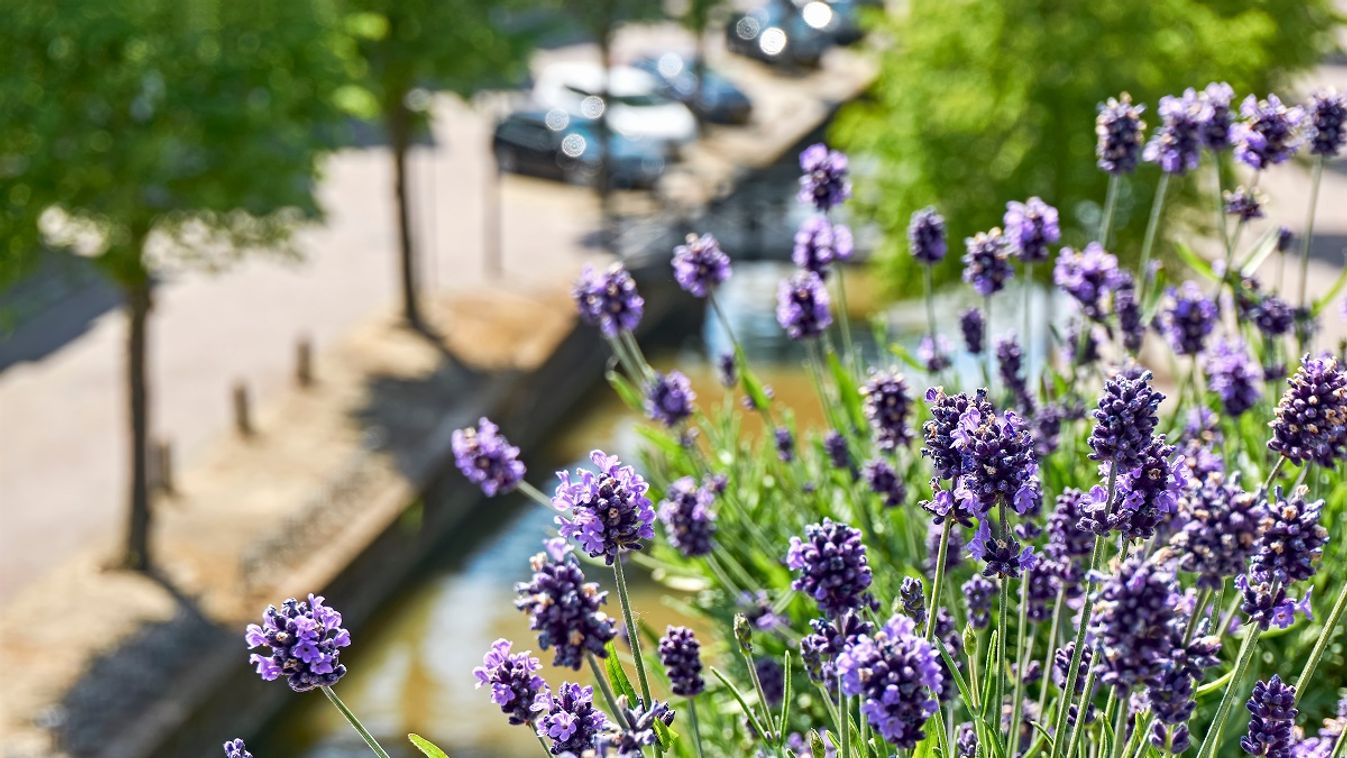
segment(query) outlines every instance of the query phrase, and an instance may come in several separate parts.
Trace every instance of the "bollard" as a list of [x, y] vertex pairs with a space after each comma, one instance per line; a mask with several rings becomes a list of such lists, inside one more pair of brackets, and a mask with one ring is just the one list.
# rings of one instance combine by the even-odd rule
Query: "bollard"
[[176, 493], [173, 469], [172, 449], [171, 442], [164, 440], [155, 441], [153, 453], [154, 475], [152, 480], [156, 489], [165, 494], [172, 495]]
[[246, 385], [241, 381], [237, 381], [233, 388], [233, 400], [235, 423], [236, 429], [240, 435], [247, 437], [252, 435], [253, 431], [251, 420], [249, 395]]
[[307, 337], [300, 337], [296, 347], [296, 380], [299, 386], [303, 388], [310, 387], [313, 383], [312, 348], [311, 340]]

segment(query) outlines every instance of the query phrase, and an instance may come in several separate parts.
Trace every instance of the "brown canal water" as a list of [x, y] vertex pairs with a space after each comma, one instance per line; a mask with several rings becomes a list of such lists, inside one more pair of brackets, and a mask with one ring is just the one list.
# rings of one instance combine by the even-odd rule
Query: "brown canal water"
[[[344, 657], [350, 671], [336, 689], [393, 756], [417, 756], [404, 737], [412, 731], [433, 740], [453, 757], [539, 755], [541, 748], [527, 728], [509, 725], [486, 691], [475, 689], [472, 671], [494, 639], [513, 639], [516, 650], [532, 649], [545, 663], [543, 675], [554, 687], [566, 678], [589, 683], [588, 673], [550, 667], [551, 653], [540, 651], [524, 615], [515, 610], [513, 584], [529, 578], [528, 557], [539, 550], [554, 515], [521, 496], [484, 502], [473, 522], [446, 538], [438, 556], [413, 585], [388, 600], [378, 619], [361, 630]], [[774, 390], [777, 400], [794, 409], [800, 429], [822, 427], [822, 411], [803, 363], [804, 352], [786, 339], [773, 319], [776, 285], [791, 269], [781, 263], [741, 263], [719, 298], [756, 371]], [[529, 457], [530, 481], [546, 493], [553, 489], [552, 471], [588, 463], [588, 452], [598, 447], [635, 463], [641, 442], [636, 427], [647, 422], [625, 407], [606, 386], [597, 388], [542, 450]], [[268, 731], [248, 740], [256, 756], [310, 758], [370, 755], [354, 733], [320, 694], [299, 695]], [[677, 367], [690, 376], [702, 409], [718, 407], [724, 397], [708, 358], [729, 349], [728, 338], [710, 318], [699, 333], [652, 353], [657, 368]], [[670, 591], [633, 570], [633, 606], [655, 628], [688, 621], [666, 602]], [[889, 336], [913, 350], [925, 328], [924, 309], [916, 302], [886, 312]], [[866, 313], [873, 302], [862, 271], [848, 271], [848, 292], [854, 312]], [[937, 308], [947, 337], [957, 346], [957, 311], [964, 304], [942, 301]], [[612, 591], [610, 574], [588, 566], [586, 573]], [[873, 339], [858, 343], [872, 363], [877, 356]], [[964, 355], [959, 370], [973, 377], [979, 368]], [[606, 611], [616, 619], [621, 615], [614, 591]], [[852, 317], [856, 333], [868, 331]]]

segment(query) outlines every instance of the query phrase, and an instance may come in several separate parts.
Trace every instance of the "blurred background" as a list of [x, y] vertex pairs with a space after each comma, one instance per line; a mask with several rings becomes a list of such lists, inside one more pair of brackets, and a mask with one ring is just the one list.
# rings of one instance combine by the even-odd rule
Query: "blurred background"
[[[321, 589], [355, 633], [343, 695], [381, 737], [419, 731], [457, 756], [512, 755], [534, 749], [472, 686], [470, 670], [495, 637], [531, 638], [511, 595], [550, 517], [520, 500], [483, 501], [452, 470], [448, 432], [487, 415], [524, 449], [536, 485], [598, 446], [634, 459], [643, 441], [638, 424], [603, 386], [605, 346], [573, 319], [568, 288], [582, 267], [622, 260], [636, 275], [648, 302], [641, 336], [658, 365], [676, 363], [692, 376], [702, 404], [724, 402], [710, 364], [729, 341], [669, 280], [669, 251], [690, 232], [713, 232], [737, 263], [722, 304], [777, 395], [808, 414], [810, 385], [771, 311], [802, 213], [795, 202], [798, 150], [820, 140], [850, 152], [855, 195], [846, 212], [861, 252], [848, 286], [857, 324], [871, 317], [889, 338], [912, 347], [924, 328], [903, 234], [911, 211], [934, 202], [949, 220], [951, 241], [999, 223], [1005, 201], [1039, 195], [1061, 208], [1065, 244], [1078, 244], [1098, 222], [1106, 179], [1093, 163], [1095, 104], [1123, 90], [1142, 102], [1223, 79], [1241, 96], [1275, 90], [1294, 102], [1321, 85], [1347, 89], [1341, 0], [1128, 0], [1091, 4], [1028, 0], [294, 0], [154, 0], [14, 2], [0, 13], [0, 667], [0, 756], [211, 756], [225, 738], [245, 737], [258, 755], [357, 756], [365, 749], [319, 698], [260, 683], [247, 667], [240, 631], [267, 603]], [[1347, 170], [1340, 159], [1325, 170], [1312, 251], [1311, 292], [1335, 279], [1347, 240]], [[1309, 192], [1308, 163], [1269, 172], [1266, 226], [1302, 230]], [[1119, 255], [1135, 255], [1157, 173], [1147, 166], [1121, 188]], [[1203, 235], [1204, 172], [1171, 186], [1166, 233]], [[652, 585], [638, 603], [657, 625], [679, 613]], [[1048, 289], [1025, 281], [1045, 336], [1055, 310]], [[940, 296], [940, 322], [954, 340], [959, 292]], [[1048, 340], [1030, 339], [1030, 360], [1043, 360]], [[938, 281], [958, 276], [952, 255]], [[1347, 327], [1329, 323], [1330, 345]]]

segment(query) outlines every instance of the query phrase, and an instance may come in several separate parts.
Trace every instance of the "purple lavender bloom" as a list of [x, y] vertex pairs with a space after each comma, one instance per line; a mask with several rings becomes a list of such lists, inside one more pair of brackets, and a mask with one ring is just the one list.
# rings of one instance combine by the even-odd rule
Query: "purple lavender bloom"
[[509, 724], [519, 724], [530, 723], [534, 718], [534, 705], [537, 699], [547, 691], [547, 684], [536, 672], [541, 669], [541, 662], [527, 652], [511, 654], [512, 642], [502, 638], [496, 640], [483, 658], [483, 665], [475, 668], [476, 689], [489, 684], [491, 691], [491, 699], [509, 718]]
[[924, 624], [926, 619], [926, 610], [924, 588], [921, 581], [913, 577], [908, 576], [903, 578], [900, 586], [899, 599], [903, 613], [914, 621], [916, 625], [920, 626]]
[[922, 456], [930, 458], [937, 478], [944, 480], [953, 480], [965, 471], [965, 458], [955, 436], [959, 431], [962, 417], [971, 409], [982, 415], [994, 415], [995, 411], [986, 398], [986, 389], [979, 389], [971, 399], [966, 393], [947, 395], [942, 387], [929, 387], [925, 395], [932, 417], [923, 425], [924, 445], [921, 452]]
[[1110, 174], [1118, 175], [1132, 172], [1136, 167], [1142, 146], [1145, 123], [1141, 118], [1144, 105], [1133, 105], [1130, 95], [1124, 92], [1117, 98], [1112, 98], [1100, 105], [1095, 128], [1097, 139], [1096, 155], [1099, 168]]
[[1170, 540], [1170, 546], [1178, 555], [1177, 568], [1198, 574], [1197, 587], [1215, 589], [1221, 587], [1226, 578], [1240, 574], [1259, 546], [1266, 513], [1258, 498], [1240, 488], [1237, 474], [1226, 477], [1220, 474], [1211, 474], [1183, 498], [1180, 512], [1183, 526]]
[[1024, 353], [1014, 334], [1012, 333], [997, 340], [995, 344], [997, 364], [1000, 378], [1003, 384], [1015, 398], [1026, 398], [1028, 394], [1028, 389], [1024, 375]]
[[1207, 352], [1204, 363], [1204, 370], [1207, 375], [1208, 388], [1220, 397], [1224, 411], [1228, 416], [1237, 417], [1257, 405], [1262, 400], [1262, 371], [1251, 357], [1246, 344], [1241, 338], [1218, 339]]
[[659, 741], [655, 725], [657, 721], [667, 726], [673, 723], [675, 712], [666, 702], [656, 700], [648, 707], [639, 701], [633, 706], [628, 707], [626, 695], [617, 698], [621, 712], [617, 715], [618, 731], [601, 734], [598, 740], [596, 754], [604, 756], [615, 755], [619, 758], [641, 758], [645, 753], [644, 748], [654, 745]]
[[1106, 336], [1101, 338], [1101, 328], [1097, 328], [1093, 323], [1085, 322], [1078, 318], [1069, 319], [1063, 332], [1063, 340], [1061, 352], [1063, 362], [1080, 367], [1094, 366], [1101, 360], [1100, 348], [1101, 343]]
[[1195, 91], [1190, 88], [1185, 90], [1181, 97], [1166, 96], [1161, 98], [1157, 109], [1162, 123], [1143, 150], [1143, 160], [1158, 164], [1165, 173], [1176, 175], [1181, 175], [1198, 167], [1201, 145], [1201, 133], [1204, 111], [1203, 104]]
[[243, 739], [233, 739], [223, 744], [224, 751], [227, 758], [254, 758], [253, 754], [248, 750]]
[[552, 741], [550, 751], [552, 755], [563, 756], [581, 755], [593, 749], [600, 735], [608, 731], [612, 727], [605, 713], [593, 706], [593, 688], [570, 682], [563, 682], [556, 692], [544, 691], [538, 695], [532, 707], [536, 714], [536, 728], [539, 736]]
[[1277, 232], [1277, 238], [1275, 246], [1276, 251], [1280, 253], [1284, 253], [1291, 250], [1294, 239], [1294, 233], [1287, 227], [1283, 225], [1278, 227]]
[[848, 525], [825, 518], [823, 522], [805, 526], [805, 538], [792, 537], [786, 560], [787, 566], [797, 573], [791, 587], [814, 599], [825, 616], [835, 617], [845, 612], [871, 606], [875, 603], [869, 592], [872, 575], [861, 533]]
[[980, 232], [973, 236], [965, 239], [966, 251], [962, 260], [965, 265], [963, 273], [963, 280], [968, 283], [981, 295], [986, 297], [1002, 290], [1006, 282], [1013, 278], [1014, 270], [1010, 262], [1010, 246], [999, 228], [994, 227], [986, 232]]
[[1140, 304], [1132, 276], [1126, 272], [1120, 272], [1114, 291], [1113, 306], [1118, 319], [1118, 327], [1122, 334], [1124, 348], [1130, 353], [1134, 355], [1141, 349], [1145, 334], [1145, 326]]
[[1294, 154], [1300, 143], [1298, 131], [1304, 117], [1304, 111], [1299, 107], [1286, 107], [1275, 94], [1269, 94], [1266, 100], [1260, 101], [1253, 95], [1248, 95], [1239, 108], [1244, 119], [1234, 125], [1232, 136], [1235, 146], [1234, 152], [1237, 159], [1254, 169], [1259, 170], [1284, 162]]
[[558, 471], [559, 482], [553, 498], [553, 506], [562, 513], [555, 518], [562, 536], [577, 541], [591, 558], [603, 557], [609, 566], [623, 552], [642, 549], [644, 540], [653, 539], [655, 513], [647, 493], [650, 486], [631, 466], [624, 466], [617, 457], [596, 449], [589, 455], [597, 470], [577, 469], [574, 481], [569, 471]]
[[938, 709], [938, 701], [931, 695], [941, 690], [943, 679], [938, 657], [931, 644], [916, 633], [912, 619], [896, 614], [888, 620], [883, 629], [858, 639], [844, 650], [838, 658], [837, 666], [842, 678], [842, 691], [848, 695], [861, 697], [861, 712], [880, 736], [901, 749], [911, 749], [922, 739], [924, 723]]
[[867, 462], [862, 469], [862, 478], [873, 492], [883, 498], [883, 505], [887, 508], [897, 507], [903, 504], [906, 499], [906, 487], [898, 473], [888, 462], [881, 458], [876, 458]]
[[985, 408], [974, 406], [963, 412], [953, 436], [956, 450], [963, 456], [962, 473], [958, 481], [956, 496], [961, 499], [972, 498], [977, 504], [977, 512], [986, 513], [1000, 502], [1013, 507], [1017, 513], [1024, 514], [1037, 509], [1041, 497], [1037, 481], [1038, 464], [1033, 450], [1033, 439], [1018, 415], [1011, 410], [1001, 414], [987, 413]]
[[959, 725], [955, 742], [955, 753], [958, 758], [975, 758], [977, 753], [978, 739], [976, 730], [971, 722], [964, 722]]
[[1313, 620], [1311, 598], [1312, 588], [1306, 590], [1304, 597], [1299, 600], [1288, 596], [1285, 586], [1266, 575], [1249, 572], [1235, 577], [1235, 585], [1240, 593], [1241, 601], [1240, 608], [1252, 623], [1265, 630], [1272, 624], [1281, 629], [1289, 628], [1294, 622], [1296, 614], [1302, 614], [1309, 620]]
[[[1025, 581], [1029, 582], [1026, 594], [1028, 604], [1027, 619], [1037, 624], [1046, 621], [1051, 617], [1053, 604], [1056, 598], [1064, 568], [1052, 559], [1041, 559], [1036, 561], [1026, 570]], [[1026, 669], [1025, 676], [1032, 672]], [[1041, 674], [1041, 669], [1037, 672]]]
[[1323, 549], [1329, 538], [1328, 531], [1320, 522], [1325, 500], [1306, 502], [1307, 488], [1303, 486], [1297, 488], [1287, 497], [1279, 486], [1272, 500], [1267, 506], [1262, 526], [1261, 540], [1250, 567], [1255, 574], [1270, 576], [1283, 584], [1311, 579], [1316, 571], [1315, 563], [1322, 557]]
[[530, 581], [517, 583], [515, 607], [530, 616], [530, 629], [538, 632], [540, 646], [544, 650], [555, 648], [553, 665], [579, 670], [587, 652], [605, 657], [605, 645], [616, 636], [616, 625], [600, 608], [607, 600], [607, 592], [600, 591], [597, 583], [587, 582], [577, 559], [573, 556], [571, 547], [561, 537], [544, 541], [545, 550], [530, 557], [530, 566], [534, 574]]
[[848, 160], [846, 155], [817, 142], [801, 152], [799, 162], [803, 174], [799, 180], [800, 188], [797, 199], [804, 204], [811, 205], [825, 213], [847, 199], [851, 193], [851, 186], [848, 180]]
[[669, 625], [659, 642], [658, 649], [660, 659], [665, 667], [669, 677], [673, 694], [684, 697], [693, 697], [704, 691], [704, 683], [701, 673], [700, 645], [691, 630], [685, 627]]
[[996, 592], [996, 584], [980, 574], [974, 574], [968, 581], [964, 582], [961, 589], [964, 596], [968, 622], [976, 629], [984, 629], [989, 625], [992, 600]]
[[781, 663], [773, 658], [759, 658], [754, 661], [754, 668], [769, 708], [778, 708], [784, 695], [784, 669]]
[[934, 207], [927, 207], [913, 213], [907, 231], [911, 254], [918, 262], [929, 265], [937, 264], [945, 257], [947, 249], [945, 220]]
[[1251, 715], [1247, 734], [1240, 741], [1241, 748], [1250, 755], [1272, 758], [1292, 758], [1295, 739], [1294, 730], [1298, 711], [1295, 706], [1297, 693], [1294, 686], [1283, 683], [1275, 673], [1269, 681], [1258, 681], [1246, 706]]
[[696, 396], [687, 377], [676, 369], [665, 374], [656, 373], [647, 385], [644, 401], [646, 414], [651, 419], [669, 427], [678, 426], [692, 414], [693, 406]]
[[826, 216], [817, 215], [806, 218], [801, 224], [794, 236], [792, 259], [796, 266], [818, 274], [821, 278], [826, 279], [832, 264], [836, 262], [845, 262], [851, 258], [854, 250], [854, 241], [850, 230], [847, 226], [830, 222]]
[[[962, 530], [951, 528], [946, 549], [945, 568], [947, 574], [957, 569], [963, 563], [964, 539]], [[926, 538], [927, 558], [922, 565], [930, 576], [935, 573], [939, 554], [939, 545], [942, 538], [943, 527], [929, 523]]]
[[993, 536], [987, 518], [981, 518], [974, 537], [968, 546], [970, 556], [976, 560], [984, 560], [986, 565], [982, 572], [985, 577], [1018, 578], [1022, 572], [1031, 569], [1039, 562], [1032, 546], [1022, 547], [1014, 537], [1007, 533]]
[[1271, 337], [1277, 337], [1282, 336], [1290, 332], [1294, 324], [1294, 309], [1285, 301], [1275, 295], [1268, 294], [1256, 302], [1249, 310], [1248, 314], [1262, 334]]
[[1306, 354], [1278, 404], [1271, 426], [1273, 435], [1268, 444], [1269, 449], [1283, 455], [1294, 464], [1313, 462], [1330, 469], [1339, 460], [1347, 459], [1347, 373], [1332, 357], [1313, 358]]
[[291, 598], [283, 602], [280, 608], [269, 606], [264, 612], [261, 624], [248, 624], [244, 638], [249, 650], [266, 646], [270, 651], [265, 655], [254, 653], [248, 659], [263, 680], [273, 681], [284, 676], [293, 692], [303, 692], [334, 685], [346, 674], [346, 667], [339, 662], [341, 648], [351, 645], [350, 633], [342, 627], [342, 615], [324, 604], [324, 597], [310, 594], [305, 602]]
[[1117, 482], [1115, 498], [1112, 504], [1105, 503], [1107, 496], [1105, 489], [1098, 485], [1091, 490], [1091, 502], [1087, 509], [1087, 514], [1079, 525], [1100, 534], [1116, 530], [1128, 539], [1151, 539], [1159, 527], [1169, 522], [1178, 509], [1178, 502], [1187, 486], [1187, 470], [1181, 458], [1174, 457], [1174, 448], [1164, 443], [1164, 438], [1157, 434], [1143, 452], [1141, 461], [1137, 467], [1120, 475]]
[[878, 447], [882, 450], [890, 451], [909, 443], [912, 436], [909, 426], [909, 418], [911, 407], [911, 395], [905, 377], [895, 370], [872, 372], [869, 380], [859, 389], [863, 402], [863, 411], [870, 424]]
[[792, 340], [799, 340], [816, 337], [824, 332], [832, 322], [829, 296], [821, 278], [815, 273], [801, 270], [789, 279], [782, 281], [779, 287], [776, 313], [777, 321]]
[[1022, 262], [1029, 264], [1046, 260], [1049, 255], [1049, 245], [1057, 243], [1060, 239], [1059, 215], [1057, 209], [1037, 197], [1032, 197], [1025, 203], [1014, 201], [1008, 203], [1003, 219], [1006, 237]]
[[1332, 88], [1313, 93], [1306, 107], [1308, 112], [1310, 125], [1309, 129], [1310, 149], [1311, 154], [1332, 158], [1340, 153], [1347, 142], [1347, 131], [1344, 131], [1344, 122], [1347, 122], [1347, 97]]
[[777, 629], [787, 623], [785, 619], [776, 613], [770, 597], [765, 591], [759, 590], [752, 593], [745, 592], [740, 595], [737, 605], [741, 613], [751, 625], [754, 630], [769, 631]]
[[1180, 355], [1197, 355], [1202, 352], [1207, 337], [1215, 327], [1219, 316], [1219, 310], [1216, 302], [1206, 296], [1194, 281], [1185, 281], [1180, 289], [1169, 288], [1167, 295], [1168, 301], [1161, 314], [1161, 325], [1176, 353]]
[[711, 234], [696, 235], [690, 234], [686, 237], [685, 244], [674, 247], [672, 263], [675, 279], [681, 288], [698, 298], [704, 298], [717, 286], [729, 279], [732, 273], [730, 258], [721, 249], [717, 240]]
[[1033, 437], [1035, 454], [1041, 459], [1046, 458], [1058, 449], [1060, 441], [1061, 425], [1066, 416], [1066, 412], [1060, 404], [1052, 403], [1047, 403], [1036, 410], [1033, 415], [1031, 432]]
[[933, 338], [929, 335], [922, 337], [917, 349], [917, 358], [929, 373], [936, 374], [952, 366], [950, 357], [951, 345], [943, 335], [937, 335]]
[[834, 619], [814, 619], [809, 623], [814, 632], [801, 639], [799, 645], [801, 657], [810, 680], [823, 684], [830, 691], [835, 690], [837, 683], [836, 659], [840, 652], [861, 637], [872, 633], [874, 628], [861, 614], [848, 612]]
[[1230, 146], [1233, 121], [1231, 106], [1234, 95], [1233, 89], [1225, 82], [1214, 82], [1207, 85], [1199, 97], [1203, 107], [1200, 122], [1200, 134], [1203, 145], [1213, 151], [1224, 150]]
[[1045, 551], [1049, 557], [1059, 562], [1067, 561], [1078, 565], [1091, 554], [1094, 544], [1094, 536], [1090, 531], [1079, 528], [1079, 521], [1085, 514], [1090, 500], [1086, 493], [1074, 488], [1067, 488], [1056, 499], [1053, 511], [1049, 514], [1047, 526], [1048, 540]]
[[1152, 373], [1135, 368], [1130, 368], [1116, 374], [1106, 382], [1096, 410], [1093, 414], [1096, 422], [1089, 439], [1090, 450], [1089, 459], [1112, 464], [1119, 471], [1128, 471], [1140, 465], [1146, 447], [1158, 422], [1156, 412], [1165, 395], [1153, 389], [1151, 382]]
[[1169, 658], [1172, 646], [1172, 629], [1179, 621], [1173, 610], [1177, 602], [1177, 584], [1172, 570], [1134, 555], [1124, 561], [1115, 575], [1109, 577], [1099, 589], [1089, 627], [1102, 651], [1101, 683], [1126, 691], [1161, 673]]
[[644, 310], [644, 301], [637, 291], [635, 281], [620, 263], [614, 263], [601, 275], [588, 265], [584, 268], [572, 291], [580, 317], [586, 324], [597, 325], [606, 337], [614, 337], [623, 332], [633, 332], [638, 325]]
[[834, 468], [844, 471], [852, 470], [851, 456], [845, 436], [835, 430], [831, 430], [824, 436], [823, 446], [831, 464]]
[[483, 416], [476, 428], [470, 427], [457, 430], [453, 433], [451, 443], [457, 467], [471, 482], [479, 486], [488, 497], [507, 493], [513, 490], [525, 476], [525, 466], [518, 458], [519, 448], [511, 445], [499, 432], [499, 428]]
[[981, 354], [984, 348], [983, 344], [985, 327], [985, 321], [982, 311], [977, 308], [970, 308], [963, 311], [960, 315], [960, 325], [966, 347], [969, 353], [976, 355]]
[[690, 558], [709, 554], [713, 547], [713, 539], [716, 529], [716, 517], [711, 508], [715, 495], [707, 488], [698, 486], [693, 477], [683, 477], [671, 483], [666, 499], [659, 505], [659, 515], [671, 545], [684, 556]]
[[1060, 251], [1054, 267], [1054, 283], [1078, 302], [1086, 316], [1095, 320], [1103, 319], [1106, 296], [1117, 288], [1121, 281], [1116, 257], [1106, 251], [1099, 242], [1091, 242], [1080, 252], [1067, 247]]
[[775, 444], [778, 456], [782, 462], [789, 463], [794, 460], [795, 440], [790, 430], [784, 427], [778, 427], [774, 431]]
[[716, 362], [718, 378], [722, 386], [727, 389], [735, 387], [738, 379], [737, 374], [737, 366], [734, 352], [725, 352], [718, 357]]
[[1223, 205], [1225, 213], [1238, 219], [1242, 222], [1246, 222], [1263, 217], [1263, 195], [1257, 191], [1243, 186], [1238, 186], [1233, 191], [1227, 190], [1222, 193]]

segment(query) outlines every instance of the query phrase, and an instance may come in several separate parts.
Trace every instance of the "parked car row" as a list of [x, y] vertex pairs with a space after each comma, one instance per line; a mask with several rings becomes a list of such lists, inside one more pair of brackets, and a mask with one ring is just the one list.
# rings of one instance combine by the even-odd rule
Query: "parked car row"
[[[601, 180], [604, 150], [610, 151], [606, 181], [612, 188], [652, 188], [684, 147], [698, 139], [699, 123], [748, 124], [754, 109], [750, 98], [727, 78], [692, 57], [670, 52], [641, 58], [608, 69], [591, 62], [557, 62], [544, 69], [533, 84], [530, 105], [508, 115], [496, 125], [492, 147], [501, 170], [591, 185]], [[862, 35], [859, 19], [862, 7], [882, 5], [883, 0], [767, 0], [757, 9], [731, 16], [725, 33], [730, 51], [774, 64], [813, 67], [830, 45], [855, 43]], [[609, 130], [606, 148], [598, 130], [601, 117]]]

